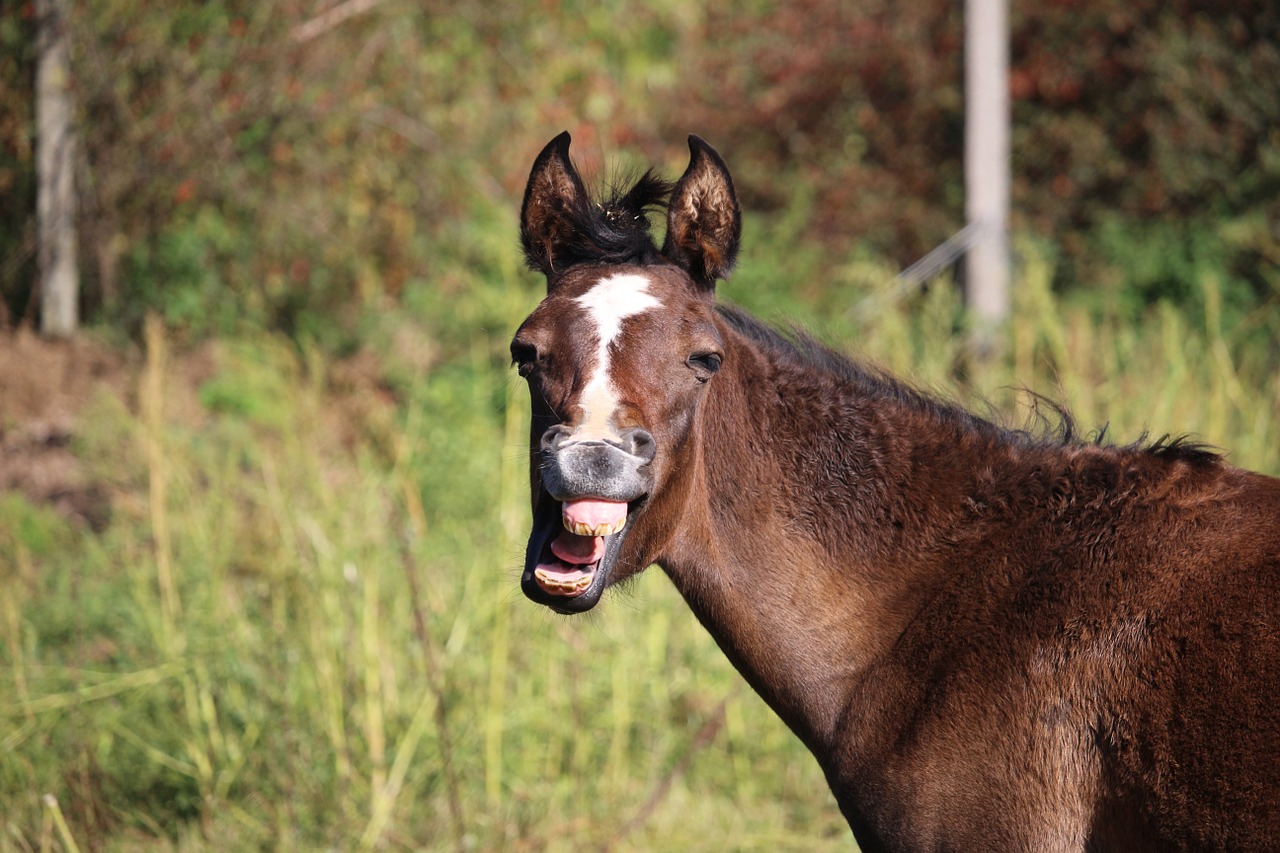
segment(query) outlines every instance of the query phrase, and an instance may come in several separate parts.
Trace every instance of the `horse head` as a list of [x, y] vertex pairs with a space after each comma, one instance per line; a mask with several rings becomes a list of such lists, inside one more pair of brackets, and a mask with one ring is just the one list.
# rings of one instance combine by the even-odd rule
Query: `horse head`
[[[547, 296], [517, 330], [510, 347], [514, 363], [529, 385], [531, 398], [530, 473], [534, 520], [521, 585], [528, 598], [566, 613], [586, 611], [598, 602], [604, 589], [644, 569], [654, 558], [693, 488], [689, 473], [698, 442], [690, 440], [697, 425], [699, 406], [724, 359], [723, 342], [714, 321], [714, 283], [728, 274], [737, 252], [742, 221], [732, 181], [719, 155], [701, 139], [690, 136], [690, 163], [675, 187], [647, 173], [628, 189], [601, 201], [591, 198], [569, 156], [570, 137], [566, 131], [549, 143], [534, 162], [521, 211], [521, 239], [529, 265], [546, 275]], [[660, 250], [649, 232], [651, 209], [667, 206], [667, 233]]]

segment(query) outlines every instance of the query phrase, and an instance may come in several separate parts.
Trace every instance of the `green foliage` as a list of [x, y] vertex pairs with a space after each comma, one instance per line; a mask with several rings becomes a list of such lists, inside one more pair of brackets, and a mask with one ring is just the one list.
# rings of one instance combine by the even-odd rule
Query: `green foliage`
[[11, 554], [22, 553], [28, 558], [43, 558], [66, 546], [69, 539], [73, 539], [72, 531], [64, 520], [52, 509], [33, 505], [16, 493], [1, 493], [0, 498], [0, 520], [4, 521], [0, 529], [0, 550]]
[[150, 241], [133, 246], [124, 259], [123, 276], [130, 282], [133, 294], [125, 321], [134, 334], [140, 329], [143, 315], [149, 310], [159, 311], [169, 325], [187, 330], [200, 338], [232, 333], [240, 326], [261, 327], [269, 320], [259, 305], [246, 304], [227, 288], [220, 274], [236, 251], [247, 248], [234, 227], [212, 207], [203, 208], [170, 224]]
[[1120, 221], [1116, 216], [1102, 219], [1096, 237], [1098, 256], [1094, 261], [1100, 277], [1115, 285], [1106, 289], [1104, 298], [1120, 300], [1127, 315], [1137, 317], [1145, 307], [1163, 300], [1190, 309], [1199, 319], [1206, 317], [1205, 282], [1211, 279], [1227, 327], [1238, 329], [1250, 314], [1256, 314], [1256, 322], [1250, 324], [1262, 339], [1274, 340], [1280, 332], [1280, 317], [1274, 310], [1280, 302], [1280, 267], [1252, 247], [1269, 240], [1268, 225], [1256, 216], [1253, 220], [1215, 223], [1207, 220], [1182, 223], [1159, 219], [1141, 226]]
[[218, 372], [199, 386], [198, 397], [201, 404], [212, 413], [237, 418], [259, 427], [287, 428], [292, 417], [292, 393], [300, 378], [300, 370], [293, 350], [280, 341], [251, 341], [229, 341], [220, 348]]

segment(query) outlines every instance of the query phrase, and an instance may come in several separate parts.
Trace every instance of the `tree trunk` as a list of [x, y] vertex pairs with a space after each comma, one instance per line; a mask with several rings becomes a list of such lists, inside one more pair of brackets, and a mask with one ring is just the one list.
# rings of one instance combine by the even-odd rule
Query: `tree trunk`
[[36, 78], [38, 255], [40, 282], [41, 330], [47, 336], [62, 337], [72, 335], [78, 327], [79, 276], [77, 262], [76, 203], [74, 180], [76, 140], [74, 127], [65, 0], [36, 0], [38, 54]]

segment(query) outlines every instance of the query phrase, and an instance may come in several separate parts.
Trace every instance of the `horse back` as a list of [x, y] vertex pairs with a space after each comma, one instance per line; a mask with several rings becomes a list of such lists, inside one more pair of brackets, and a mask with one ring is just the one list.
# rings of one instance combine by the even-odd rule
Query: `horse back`
[[1053, 837], [1061, 850], [1280, 850], [1280, 512], [1280, 481], [1213, 462], [1164, 474], [1153, 459], [1151, 469], [1110, 480], [1106, 493], [1044, 485], [1033, 509], [1004, 498], [955, 543], [946, 581], [924, 606], [848, 716], [870, 722], [856, 738], [865, 761], [851, 774], [830, 773], [835, 788], [898, 792], [903, 814], [878, 814], [881, 826], [915, 826], [917, 847], [928, 849], [931, 825], [941, 836], [1012, 849]]

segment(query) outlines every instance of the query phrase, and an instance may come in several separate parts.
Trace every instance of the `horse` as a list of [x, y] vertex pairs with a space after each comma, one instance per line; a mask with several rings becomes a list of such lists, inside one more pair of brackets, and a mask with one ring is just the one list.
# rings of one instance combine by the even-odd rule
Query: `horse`
[[[519, 327], [510, 345], [513, 363], [530, 388], [531, 529], [520, 586], [530, 600], [565, 615], [589, 611], [607, 590], [656, 563], [738, 671], [813, 753], [862, 851], [1276, 851], [1280, 844], [1280, 480], [1231, 466], [1215, 449], [1181, 438], [1118, 444], [1071, 428], [1031, 431], [1006, 428], [835, 352], [797, 331], [783, 333], [715, 299], [716, 284], [731, 272], [741, 241], [741, 210], [727, 166], [711, 145], [691, 135], [689, 166], [674, 185], [647, 171], [632, 187], [593, 199], [571, 159], [567, 131], [549, 142], [534, 161], [521, 208], [520, 239], [529, 265], [546, 277], [546, 296]], [[650, 233], [650, 213], [666, 209], [666, 232], [660, 248]]]

